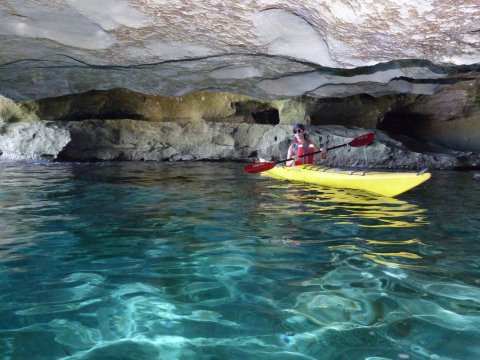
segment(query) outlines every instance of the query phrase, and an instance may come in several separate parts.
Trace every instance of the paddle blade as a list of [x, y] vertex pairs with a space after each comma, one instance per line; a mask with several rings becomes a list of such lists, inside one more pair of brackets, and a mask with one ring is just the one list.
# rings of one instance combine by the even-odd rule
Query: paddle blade
[[271, 169], [277, 164], [274, 162], [256, 162], [258, 163], [253, 163], [245, 166], [243, 170], [249, 173], [257, 173], [270, 170]]
[[375, 134], [372, 132], [365, 134], [358, 137], [354, 139], [350, 142], [348, 144], [349, 146], [356, 147], [365, 146], [370, 144], [374, 141], [375, 137]]

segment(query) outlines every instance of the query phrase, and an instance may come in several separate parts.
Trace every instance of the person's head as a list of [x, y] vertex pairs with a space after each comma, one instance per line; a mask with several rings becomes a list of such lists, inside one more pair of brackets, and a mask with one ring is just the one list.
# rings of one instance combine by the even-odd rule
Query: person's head
[[305, 130], [305, 126], [302, 124], [296, 124], [294, 125], [293, 126], [293, 132], [296, 138], [302, 138], [306, 135]]

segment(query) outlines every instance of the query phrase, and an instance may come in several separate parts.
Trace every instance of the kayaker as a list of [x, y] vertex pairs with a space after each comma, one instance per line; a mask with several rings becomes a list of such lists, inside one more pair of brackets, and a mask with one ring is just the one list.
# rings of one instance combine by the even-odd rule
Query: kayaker
[[293, 143], [289, 147], [287, 155], [287, 158], [293, 158], [293, 160], [287, 161], [286, 164], [288, 166], [292, 166], [304, 164], [312, 164], [314, 161], [314, 155], [311, 155], [303, 157], [301, 156], [308, 153], [312, 153], [320, 150], [319, 156], [320, 154], [321, 159], [325, 159], [327, 155], [327, 150], [320, 148], [310, 140], [303, 124], [295, 124], [293, 127], [293, 131], [295, 138]]

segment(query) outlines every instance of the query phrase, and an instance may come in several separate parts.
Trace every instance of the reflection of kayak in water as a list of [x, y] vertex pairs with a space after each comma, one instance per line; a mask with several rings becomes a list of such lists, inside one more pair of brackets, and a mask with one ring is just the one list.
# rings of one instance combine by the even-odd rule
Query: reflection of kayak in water
[[261, 173], [263, 175], [278, 179], [300, 181], [330, 187], [363, 190], [384, 196], [393, 197], [403, 193], [421, 184], [430, 178], [431, 174], [427, 172], [390, 172], [372, 171], [344, 170], [317, 165], [300, 165], [292, 167], [277, 166], [269, 170]]
[[[361, 190], [341, 189], [306, 183], [282, 181], [262, 181], [258, 198], [262, 199], [257, 205], [254, 218], [250, 223], [259, 223], [259, 237], [271, 241], [271, 227], [285, 227], [282, 239], [274, 239], [284, 245], [299, 246], [303, 244], [323, 244], [336, 259], [361, 259], [392, 267], [413, 268], [422, 267], [422, 249], [427, 241], [418, 235], [423, 232], [414, 229], [429, 226], [428, 211], [416, 203], [393, 197], [380, 196]], [[265, 226], [264, 219], [268, 219], [269, 226]]]
[[[293, 183], [279, 181], [270, 184], [264, 196], [274, 196], [277, 200], [273, 201], [265, 201], [262, 206], [269, 213], [273, 211], [279, 214], [287, 213], [292, 214], [315, 214], [316, 219], [331, 220], [335, 221], [335, 226], [342, 224], [355, 224], [360, 227], [367, 227], [386, 228], [390, 227], [401, 228], [423, 226], [428, 223], [425, 218], [425, 210], [417, 205], [397, 198], [381, 196], [361, 190], [347, 189], [341, 189], [297, 182]], [[278, 196], [272, 195], [281, 190], [281, 197], [287, 200], [287, 204], [279, 202]]]

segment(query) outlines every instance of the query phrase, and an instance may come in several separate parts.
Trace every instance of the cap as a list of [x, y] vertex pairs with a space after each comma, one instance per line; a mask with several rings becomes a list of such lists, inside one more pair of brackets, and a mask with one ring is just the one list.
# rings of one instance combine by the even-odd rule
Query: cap
[[298, 129], [305, 130], [305, 126], [302, 124], [296, 124], [294, 125], [293, 126], [293, 130]]

